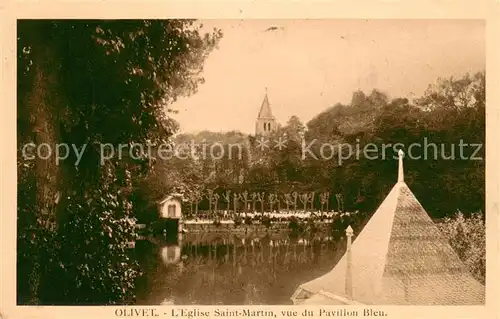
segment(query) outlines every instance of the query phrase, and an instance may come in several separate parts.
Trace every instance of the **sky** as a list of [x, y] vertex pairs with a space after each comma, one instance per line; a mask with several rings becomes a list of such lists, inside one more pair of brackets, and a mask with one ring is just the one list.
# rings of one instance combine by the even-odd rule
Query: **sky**
[[[268, 96], [274, 116], [282, 125], [294, 114], [305, 123], [321, 112], [337, 103], [349, 103], [353, 92], [359, 89], [369, 94], [374, 87], [386, 93], [391, 97], [417, 97], [422, 95], [429, 84], [433, 83], [440, 77], [460, 76], [485, 69], [485, 27], [483, 21], [473, 20], [208, 20], [201, 21], [206, 29], [220, 28], [224, 35], [217, 49], [210, 54], [205, 63], [203, 75], [205, 83], [200, 85], [197, 93], [187, 98], [180, 98], [172, 107], [180, 112], [173, 117], [179, 122], [181, 132], [195, 132], [206, 130], [217, 132], [237, 130], [246, 133], [254, 133], [255, 121], [267, 88]], [[265, 31], [270, 27], [277, 27], [272, 31]]]

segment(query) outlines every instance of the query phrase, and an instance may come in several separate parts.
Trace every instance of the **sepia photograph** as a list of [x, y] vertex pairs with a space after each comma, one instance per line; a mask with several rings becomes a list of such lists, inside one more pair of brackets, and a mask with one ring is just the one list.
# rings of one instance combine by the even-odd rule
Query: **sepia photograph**
[[[18, 19], [17, 24], [17, 211], [15, 299], [18, 306], [220, 306], [211, 313], [174, 307], [169, 317], [243, 316], [286, 317], [285, 313], [249, 307], [279, 305], [291, 311], [300, 306], [344, 306], [340, 308], [312, 308], [310, 316], [386, 316], [371, 309], [360, 313], [353, 306], [485, 306], [486, 291], [486, 29], [485, 20], [462, 19]], [[125, 308], [116, 308], [115, 316], [131, 316]]]

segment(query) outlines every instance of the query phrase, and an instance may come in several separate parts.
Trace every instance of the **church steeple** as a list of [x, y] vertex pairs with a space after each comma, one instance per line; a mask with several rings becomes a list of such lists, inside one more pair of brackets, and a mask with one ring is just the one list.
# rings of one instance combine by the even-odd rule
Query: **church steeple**
[[272, 112], [271, 110], [267, 92], [267, 87], [265, 90], [265, 96], [261, 105], [260, 112], [259, 110], [258, 118], [262, 118], [269, 119], [273, 118]]
[[277, 129], [277, 125], [275, 117], [273, 116], [268, 96], [267, 86], [265, 90], [265, 95], [259, 112], [257, 117], [256, 124], [255, 135], [265, 135], [269, 134]]

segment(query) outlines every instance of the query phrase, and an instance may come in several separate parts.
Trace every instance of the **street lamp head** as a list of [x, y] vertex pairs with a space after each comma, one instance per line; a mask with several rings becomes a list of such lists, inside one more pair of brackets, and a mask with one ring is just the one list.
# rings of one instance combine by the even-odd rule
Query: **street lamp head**
[[346, 230], [346, 235], [349, 237], [353, 236], [353, 230], [351, 226], [349, 225]]

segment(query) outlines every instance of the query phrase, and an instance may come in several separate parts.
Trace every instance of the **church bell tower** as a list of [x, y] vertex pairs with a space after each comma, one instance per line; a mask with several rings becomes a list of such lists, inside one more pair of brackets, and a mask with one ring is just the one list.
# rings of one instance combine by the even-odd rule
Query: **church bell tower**
[[272, 113], [269, 101], [267, 91], [267, 87], [266, 89], [265, 96], [256, 120], [255, 135], [268, 135], [277, 130], [277, 122], [275, 118]]

